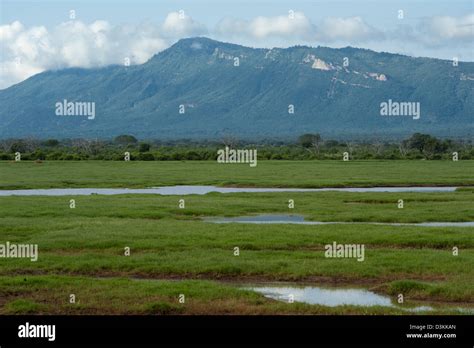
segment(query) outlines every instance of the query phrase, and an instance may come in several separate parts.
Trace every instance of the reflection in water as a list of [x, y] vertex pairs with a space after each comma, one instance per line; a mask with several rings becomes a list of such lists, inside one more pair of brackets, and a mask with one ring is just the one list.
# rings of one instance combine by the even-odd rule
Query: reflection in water
[[442, 305], [438, 302], [436, 306], [421, 305], [417, 306], [401, 306], [392, 302], [390, 297], [381, 295], [375, 293], [364, 289], [344, 288], [326, 288], [310, 286], [301, 287], [289, 286], [266, 285], [266, 286], [245, 287], [244, 289], [255, 291], [264, 295], [265, 297], [289, 303], [293, 302], [300, 302], [315, 305], [320, 305], [332, 307], [347, 305], [362, 306], [380, 306], [396, 308], [411, 312], [431, 311], [435, 309], [447, 309], [457, 311], [466, 314], [474, 314], [474, 308], [462, 308]]
[[433, 222], [411, 223], [394, 223], [372, 222], [332, 222], [310, 221], [305, 221], [304, 217], [300, 215], [292, 215], [262, 214], [262, 215], [237, 217], [231, 218], [211, 218], [204, 220], [206, 221], [216, 223], [236, 223], [259, 224], [291, 224], [314, 225], [341, 224], [366, 224], [381, 225], [404, 226], [413, 226], [436, 227], [474, 227], [474, 222]]
[[390, 298], [379, 295], [369, 291], [361, 289], [332, 289], [313, 287], [306, 287], [302, 288], [294, 287], [258, 287], [250, 289], [261, 293], [267, 297], [278, 300], [289, 302], [292, 295], [294, 302], [302, 302], [310, 304], [315, 304], [333, 307], [343, 305], [372, 306], [391, 306], [391, 302]]

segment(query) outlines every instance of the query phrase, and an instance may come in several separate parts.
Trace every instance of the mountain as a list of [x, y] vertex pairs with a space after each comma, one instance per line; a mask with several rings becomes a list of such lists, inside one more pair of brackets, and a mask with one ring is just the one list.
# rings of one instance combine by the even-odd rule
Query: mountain
[[[473, 130], [474, 96], [474, 62], [461, 62], [455, 67], [451, 61], [426, 58], [417, 58], [348, 47], [340, 49], [298, 46], [285, 49], [278, 48], [266, 49], [245, 47], [200, 37], [183, 39], [141, 65], [129, 66], [113, 66], [91, 69], [74, 68], [40, 73], [20, 83], [0, 91], [0, 138], [33, 136], [41, 138], [93, 137], [110, 138], [120, 134], [131, 134], [141, 138], [198, 138], [217, 139], [228, 136], [250, 139], [295, 137], [303, 133], [317, 132], [325, 136], [390, 137], [422, 132], [446, 136], [469, 137]], [[83, 116], [58, 116], [56, 102], [95, 102], [95, 118], [89, 119]], [[381, 105], [386, 102], [392, 112], [394, 103], [419, 103], [421, 116], [381, 116]], [[293, 105], [294, 113], [289, 113]]]

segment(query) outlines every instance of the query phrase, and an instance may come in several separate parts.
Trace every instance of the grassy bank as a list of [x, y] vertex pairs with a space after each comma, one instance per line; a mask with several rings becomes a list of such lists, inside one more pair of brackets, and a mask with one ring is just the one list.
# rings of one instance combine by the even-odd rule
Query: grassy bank
[[0, 161], [0, 189], [67, 187], [140, 187], [182, 185], [204, 185], [266, 187], [331, 187], [398, 186], [415, 186], [444, 185], [463, 186], [474, 185], [474, 161], [414, 161], [260, 161], [254, 169], [245, 164], [219, 164], [215, 161], [149, 162], [63, 161], [47, 161], [39, 163], [25, 161], [21, 162]]
[[[266, 299], [254, 292], [240, 289], [232, 284], [200, 280], [170, 281], [163, 280], [155, 281], [120, 278], [93, 279], [85, 277], [57, 276], [17, 276], [15, 277], [0, 277], [0, 291], [2, 295], [0, 314], [141, 314], [145, 315], [218, 314], [260, 315], [281, 314], [327, 315], [358, 314], [404, 314], [411, 313], [400, 308], [344, 306], [332, 307], [299, 303], [285, 303]], [[437, 307], [433, 313], [440, 314], [456, 314], [452, 309]], [[71, 294], [76, 295], [76, 302], [72, 305], [69, 300]], [[181, 294], [185, 295], [183, 304], [178, 301]], [[17, 299], [15, 294], [22, 294], [22, 299]], [[411, 308], [408, 304], [403, 308]]]
[[[295, 192], [279, 193], [246, 193], [226, 194], [212, 193], [205, 195], [171, 196], [153, 195], [125, 195], [105, 196], [101, 195], [49, 197], [43, 196], [18, 196], [0, 197], [0, 202], [3, 208], [3, 217], [10, 217], [19, 222], [18, 218], [47, 217], [52, 219], [61, 218], [123, 218], [151, 220], [169, 219], [180, 220], [197, 220], [205, 217], [220, 216], [239, 216], [251, 214], [301, 214], [309, 220], [322, 221], [372, 222], [400, 222], [409, 223], [437, 221], [474, 221], [474, 212], [472, 205], [474, 198], [474, 189], [465, 189], [459, 192], [445, 193], [358, 193], [336, 192], [299, 193]], [[184, 198], [186, 208], [180, 209], [177, 202]], [[70, 210], [69, 203], [73, 197], [77, 208]], [[294, 201], [294, 208], [290, 209], [288, 203], [290, 199]], [[399, 199], [403, 200], [403, 209], [398, 208]], [[27, 225], [31, 220], [25, 220]]]

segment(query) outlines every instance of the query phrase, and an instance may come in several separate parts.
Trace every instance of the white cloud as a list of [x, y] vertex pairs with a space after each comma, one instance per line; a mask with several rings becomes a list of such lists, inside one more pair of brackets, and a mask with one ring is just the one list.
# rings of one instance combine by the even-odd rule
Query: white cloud
[[181, 37], [200, 35], [205, 32], [205, 27], [198, 23], [188, 16], [181, 18], [176, 11], [168, 14], [162, 25], [144, 23], [136, 26], [132, 25], [113, 26], [106, 21], [99, 20], [87, 25], [80, 21], [71, 21], [63, 23], [48, 31], [44, 26], [26, 28], [18, 21], [5, 25], [0, 26], [0, 43], [2, 72], [0, 76], [0, 88], [5, 88], [42, 71], [70, 67], [98, 67], [113, 64], [123, 64], [126, 57], [130, 59], [131, 64], [140, 64], [146, 62], [151, 56], [164, 49]]
[[15, 36], [16, 35], [24, 29], [23, 25], [18, 21], [14, 21], [12, 24], [8, 25], [4, 25], [0, 26], [0, 41], [8, 40]]
[[438, 42], [449, 40], [470, 41], [474, 40], [474, 13], [459, 17], [445, 16], [436, 16], [425, 20], [422, 24], [423, 31], [428, 32], [431, 41]]
[[360, 42], [383, 38], [383, 34], [379, 31], [369, 25], [360, 17], [356, 16], [357, 17], [349, 17], [345, 18], [335, 17], [330, 17], [323, 20], [319, 28], [317, 36], [320, 41], [327, 42], [343, 41], [350, 42]]
[[248, 40], [261, 41], [273, 38], [286, 39], [290, 40], [291, 44], [323, 42], [334, 42], [339, 41], [358, 42], [381, 38], [383, 34], [363, 21], [362, 17], [350, 17], [346, 18], [334, 17], [325, 18], [322, 22], [317, 25], [313, 24], [302, 12], [294, 12], [293, 18], [289, 15], [285, 16], [267, 17], [260, 16], [250, 20], [245, 20], [230, 18], [225, 18], [219, 22], [216, 28], [216, 34], [221, 37], [226, 37], [239, 38]]
[[387, 44], [382, 50], [417, 56], [433, 57], [452, 60], [455, 57], [462, 61], [474, 61], [474, 51], [473, 47], [474, 37], [474, 13], [465, 15], [457, 17], [451, 16], [441, 16], [427, 17], [422, 19], [418, 22], [411, 25], [407, 24], [398, 26], [395, 30], [387, 31], [385, 34], [387, 40], [371, 44], [375, 50], [380, 50], [382, 45]]
[[314, 34], [314, 27], [308, 18], [301, 12], [294, 12], [284, 16], [266, 17], [260, 16], [250, 20], [237, 19], [228, 17], [223, 19], [217, 24], [215, 32], [220, 37], [249, 39], [258, 41], [270, 38], [289, 38], [295, 40], [301, 39], [309, 41]]
[[186, 15], [183, 10], [183, 12], [172, 12], [168, 14], [164, 22], [162, 27], [165, 34], [169, 36], [175, 36], [184, 37], [203, 34], [207, 33], [207, 30], [205, 26], [201, 24], [194, 21], [190, 16]]

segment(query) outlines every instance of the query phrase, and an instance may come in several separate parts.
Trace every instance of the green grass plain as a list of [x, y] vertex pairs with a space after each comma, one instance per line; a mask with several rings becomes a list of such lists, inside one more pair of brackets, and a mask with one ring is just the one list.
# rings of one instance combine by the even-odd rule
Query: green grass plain
[[[26, 259], [0, 259], [0, 314], [42, 313], [93, 314], [408, 314], [397, 308], [343, 306], [335, 308], [297, 303], [281, 303], [238, 288], [241, 284], [282, 281], [306, 284], [363, 287], [395, 298], [401, 292], [408, 301], [427, 301], [472, 308], [474, 304], [474, 227], [430, 227], [369, 225], [362, 222], [474, 221], [473, 188], [466, 188], [452, 193], [350, 193], [346, 192], [221, 194], [178, 196], [138, 195], [55, 197], [0, 197], [0, 242], [39, 244], [39, 259], [36, 263]], [[381, 162], [371, 161], [350, 163], [350, 168], [344, 167], [348, 162], [262, 162], [256, 167], [262, 171], [252, 174], [249, 167], [196, 162], [88, 162], [0, 163], [0, 188], [95, 187], [138, 187], [183, 184], [201, 184], [259, 186], [364, 186], [377, 185], [473, 185], [473, 162]], [[269, 225], [217, 224], [201, 221], [202, 217], [247, 215], [261, 213], [287, 213], [304, 215], [308, 220], [360, 222], [348, 225]], [[365, 245], [365, 260], [324, 258], [324, 244], [339, 243], [360, 243]], [[447, 307], [440, 306], [434, 313], [451, 313]], [[78, 300], [74, 305], [67, 302], [72, 292]], [[186, 209], [178, 209], [178, 201], [185, 198]], [[178, 295], [186, 294], [186, 304], [178, 303]], [[397, 209], [397, 199], [404, 199], [404, 209]], [[76, 199], [76, 209], [69, 209], [70, 198]], [[295, 209], [288, 209], [288, 199], [295, 200]], [[131, 247], [131, 256], [124, 256], [124, 247]], [[233, 256], [234, 247], [240, 247], [240, 256]], [[459, 256], [453, 256], [452, 248], [459, 247]]]
[[168, 161], [137, 162], [95, 161], [48, 161], [37, 163], [28, 161], [16, 162], [0, 161], [0, 189], [50, 188], [73, 187], [137, 187], [183, 185], [206, 185], [256, 187], [335, 187], [396, 186], [420, 186], [441, 185], [474, 186], [474, 161], [385, 161], [259, 161], [257, 167], [252, 168], [247, 164], [219, 164], [213, 161], [184, 161], [180, 162]]

